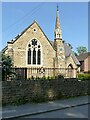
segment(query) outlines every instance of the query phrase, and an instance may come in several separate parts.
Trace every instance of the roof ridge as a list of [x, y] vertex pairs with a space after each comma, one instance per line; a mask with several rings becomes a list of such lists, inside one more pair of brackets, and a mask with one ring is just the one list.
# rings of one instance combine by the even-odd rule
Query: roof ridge
[[23, 35], [26, 31], [27, 30], [35, 23], [36, 23], [42, 32], [49, 42], [50, 44], [53, 48], [54, 50], [54, 48], [50, 41], [40, 26], [36, 20], [35, 20], [31, 23], [33, 24], [31, 24], [27, 27], [20, 33], [13, 39], [12, 40], [7, 42], [8, 43], [14, 43], [19, 37]]

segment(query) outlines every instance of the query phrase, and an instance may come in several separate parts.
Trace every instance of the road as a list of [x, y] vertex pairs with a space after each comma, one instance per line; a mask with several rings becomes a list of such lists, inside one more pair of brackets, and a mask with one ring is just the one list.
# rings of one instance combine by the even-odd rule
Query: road
[[[88, 105], [84, 105], [82, 106], [78, 106], [70, 108], [59, 110], [58, 110], [51, 112], [44, 113], [35, 115], [33, 115], [22, 117], [20, 118], [88, 118]], [[19, 120], [19, 118], [18, 118], [14, 120]]]
[[[63, 100], [59, 100], [43, 103], [36, 104], [28, 103], [23, 105], [17, 106], [7, 106], [3, 108], [2, 117], [6, 119], [6, 118], [10, 120], [11, 119], [16, 120], [20, 120], [20, 118], [22, 118], [26, 120], [25, 118], [29, 119], [30, 118], [88, 118], [88, 105], [90, 105], [89, 101], [89, 97], [87, 96], [83, 96], [75, 98], [74, 98]], [[52, 111], [53, 112], [48, 112], [48, 111]], [[74, 106], [72, 107], [69, 106]], [[89, 117], [90, 119], [90, 114]]]

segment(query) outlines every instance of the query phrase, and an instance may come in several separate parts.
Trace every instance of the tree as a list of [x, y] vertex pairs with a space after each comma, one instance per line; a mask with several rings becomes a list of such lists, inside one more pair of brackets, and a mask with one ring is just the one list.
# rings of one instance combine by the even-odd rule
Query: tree
[[78, 55], [81, 55], [79, 54], [83, 53], [87, 52], [87, 48], [83, 46], [80, 46], [76, 48], [77, 50]]
[[10, 56], [6, 56], [5, 54], [2, 54], [2, 80], [7, 80], [7, 77], [11, 75], [13, 73], [12, 70], [12, 58], [11, 60]]

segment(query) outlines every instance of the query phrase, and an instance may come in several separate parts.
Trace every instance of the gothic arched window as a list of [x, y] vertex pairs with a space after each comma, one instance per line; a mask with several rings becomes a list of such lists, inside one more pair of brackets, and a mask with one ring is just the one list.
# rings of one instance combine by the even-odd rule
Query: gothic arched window
[[27, 58], [28, 61], [27, 62], [29, 63], [27, 64], [34, 65], [40, 65], [41, 63], [41, 47], [39, 42], [35, 39], [34, 39], [30, 41], [28, 45], [28, 54], [27, 52], [28, 57], [27, 55], [28, 59]]
[[32, 50], [28, 49], [28, 64], [31, 64], [31, 51]]
[[40, 64], [41, 62], [41, 53], [40, 48], [37, 52], [37, 57], [38, 55], [37, 60], [37, 64]]

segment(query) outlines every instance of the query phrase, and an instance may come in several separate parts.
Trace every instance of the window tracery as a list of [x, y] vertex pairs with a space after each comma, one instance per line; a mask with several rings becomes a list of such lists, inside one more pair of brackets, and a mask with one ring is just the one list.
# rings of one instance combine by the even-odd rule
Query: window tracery
[[41, 63], [41, 46], [39, 42], [35, 39], [34, 39], [30, 41], [28, 45], [28, 64], [31, 65], [40, 65]]

